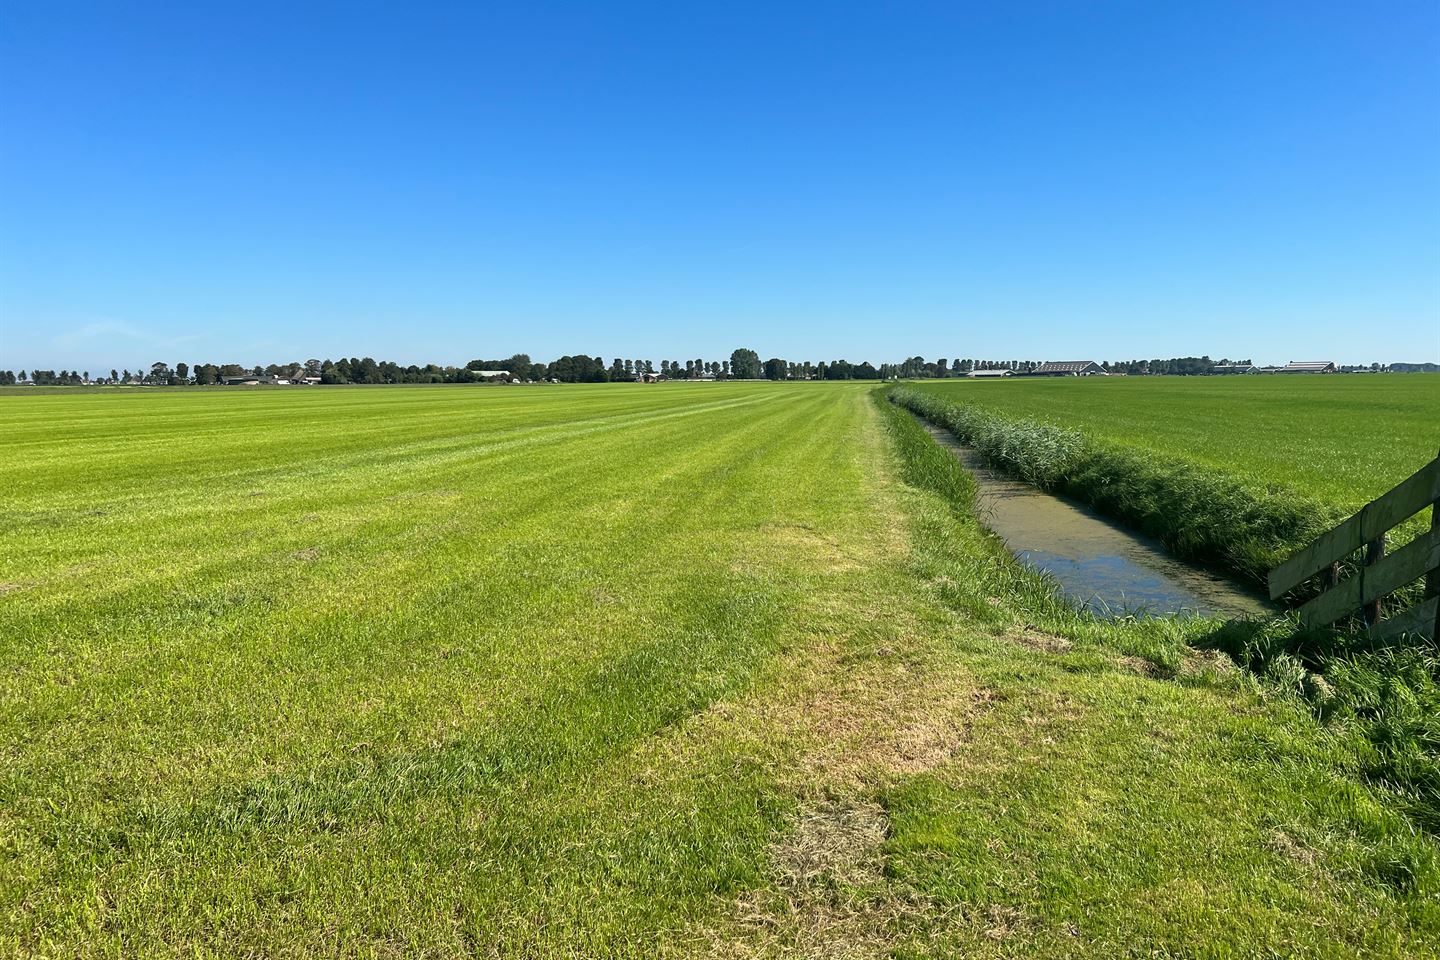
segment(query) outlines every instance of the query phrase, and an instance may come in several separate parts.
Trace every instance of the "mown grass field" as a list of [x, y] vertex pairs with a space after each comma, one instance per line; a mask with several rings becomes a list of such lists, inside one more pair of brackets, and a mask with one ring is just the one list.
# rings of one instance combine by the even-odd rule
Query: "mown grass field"
[[1064, 608], [974, 522], [966, 476], [908, 417], [859, 384], [676, 384], [518, 389], [407, 388], [0, 395], [0, 849], [0, 954], [47, 956], [1252, 956], [1418, 956], [1440, 952], [1440, 868], [1433, 838], [1415, 828], [1387, 787], [1366, 776], [1365, 738], [1317, 723], [1303, 704], [1190, 647], [1213, 623], [1098, 623]]
[[926, 381], [914, 386], [955, 401], [977, 404], [1004, 416], [1034, 418], [1065, 425], [1095, 438], [1147, 450], [1162, 458], [1186, 460], [1263, 484], [1284, 485], [1302, 494], [1352, 511], [1390, 488], [1440, 453], [1440, 374], [1393, 375], [1082, 378]]

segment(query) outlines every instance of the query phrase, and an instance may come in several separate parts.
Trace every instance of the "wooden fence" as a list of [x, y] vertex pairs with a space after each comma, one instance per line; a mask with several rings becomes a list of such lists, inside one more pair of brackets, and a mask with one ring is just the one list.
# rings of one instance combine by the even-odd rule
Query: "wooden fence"
[[[1383, 639], [1409, 633], [1433, 640], [1440, 636], [1440, 503], [1440, 456], [1268, 573], [1270, 597], [1277, 600], [1316, 575], [1324, 575], [1324, 591], [1300, 607], [1298, 613], [1305, 627], [1321, 627], [1351, 615], [1362, 614], [1373, 636]], [[1391, 554], [1386, 553], [1386, 533], [1428, 506], [1432, 509], [1430, 530]], [[1423, 599], [1408, 608], [1386, 618], [1385, 599], [1391, 594], [1423, 576], [1427, 579]], [[1363, 563], [1349, 576], [1342, 580], [1340, 562], [1364, 547]]]

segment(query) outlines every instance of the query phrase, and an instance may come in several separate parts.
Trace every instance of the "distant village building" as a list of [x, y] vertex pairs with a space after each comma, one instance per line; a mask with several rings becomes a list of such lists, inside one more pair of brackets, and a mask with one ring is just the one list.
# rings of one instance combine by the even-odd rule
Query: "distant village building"
[[1033, 372], [1036, 376], [1080, 376], [1105, 375], [1106, 371], [1097, 363], [1093, 361], [1060, 361], [1056, 362], [1046, 362], [1039, 365]]
[[653, 372], [643, 372], [635, 376], [635, 382], [646, 383], [657, 383], [668, 379], [665, 375]]

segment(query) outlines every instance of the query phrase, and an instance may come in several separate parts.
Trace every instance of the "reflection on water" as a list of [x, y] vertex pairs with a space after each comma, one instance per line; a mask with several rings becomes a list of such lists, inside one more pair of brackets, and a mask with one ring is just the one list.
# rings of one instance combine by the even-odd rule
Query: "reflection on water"
[[981, 522], [1004, 539], [1008, 548], [1023, 562], [1052, 576], [1065, 595], [1105, 617], [1129, 614], [1169, 615], [1190, 613], [1208, 616], [1237, 617], [1267, 615], [1275, 611], [1263, 598], [1213, 574], [1175, 559], [1157, 542], [1127, 530], [1087, 508], [1000, 475], [986, 467], [978, 453], [959, 444], [948, 432], [927, 423], [926, 428], [938, 442], [955, 453], [973, 474], [979, 487], [977, 506]]

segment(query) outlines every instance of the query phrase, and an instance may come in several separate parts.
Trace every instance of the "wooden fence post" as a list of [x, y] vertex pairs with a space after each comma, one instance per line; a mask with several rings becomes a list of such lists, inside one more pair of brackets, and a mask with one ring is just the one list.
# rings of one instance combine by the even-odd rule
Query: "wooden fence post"
[[[1440, 566], [1430, 570], [1426, 575], [1424, 600], [1440, 597]], [[1440, 499], [1431, 505], [1432, 517], [1431, 530], [1432, 540], [1440, 537]], [[1440, 601], [1437, 601], [1436, 608], [1435, 622], [1432, 626], [1431, 642], [1440, 648]]]
[[[1383, 533], [1368, 543], [1364, 560], [1364, 565], [1368, 568], [1384, 558], [1386, 550], [1386, 535]], [[1364, 605], [1363, 614], [1367, 627], [1373, 627], [1384, 617], [1384, 611], [1383, 598], [1377, 598]]]

